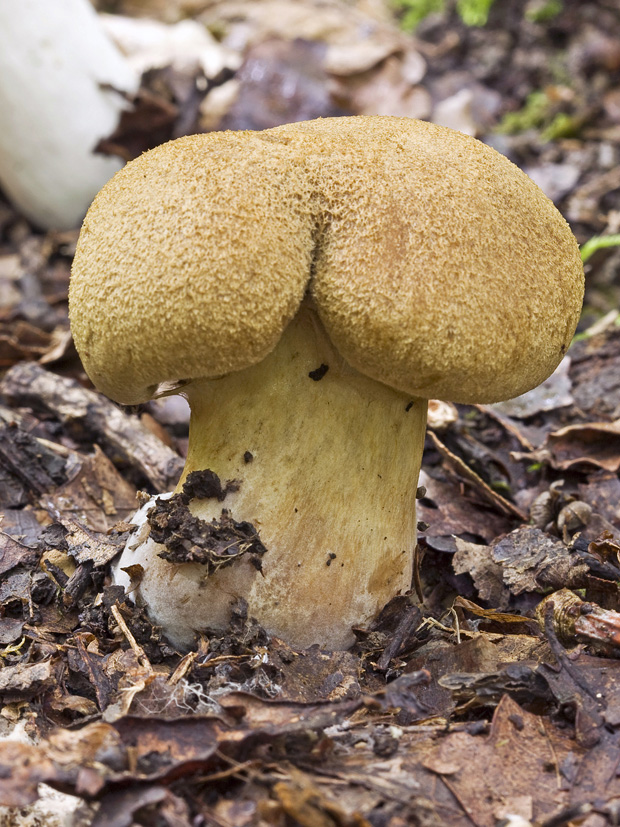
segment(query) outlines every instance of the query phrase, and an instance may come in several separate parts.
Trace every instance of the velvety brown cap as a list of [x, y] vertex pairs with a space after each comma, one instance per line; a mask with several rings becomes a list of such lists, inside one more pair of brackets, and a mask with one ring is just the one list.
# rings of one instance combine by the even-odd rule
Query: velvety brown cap
[[109, 396], [127, 404], [145, 400], [159, 382], [221, 375], [259, 362], [275, 345], [308, 288], [329, 335], [344, 358], [360, 372], [414, 396], [469, 402], [490, 402], [517, 396], [545, 379], [559, 363], [574, 333], [583, 298], [583, 271], [576, 241], [556, 207], [524, 173], [496, 151], [461, 133], [414, 120], [384, 117], [352, 117], [311, 121], [257, 133], [219, 133], [180, 139], [145, 154], [118, 173], [96, 198], [85, 221], [74, 262], [70, 298], [72, 328], [79, 353], [92, 380]]
[[296, 312], [306, 290], [313, 249], [313, 224], [308, 209], [308, 185], [299, 173], [297, 160], [286, 146], [265, 142], [255, 133], [226, 132], [186, 137], [162, 145], [126, 165], [97, 195], [85, 219], [74, 258], [70, 289], [70, 312], [73, 337], [85, 368], [94, 384], [119, 403], [136, 404], [150, 399], [160, 383], [223, 375], [259, 362], [276, 346], [282, 332]]
[[320, 155], [321, 229], [310, 292], [331, 339], [348, 362], [364, 374], [415, 396], [465, 402], [492, 402], [517, 396], [540, 383], [555, 369], [569, 345], [579, 318], [584, 290], [583, 268], [576, 240], [560, 213], [532, 180], [501, 154], [467, 135], [424, 122], [390, 117], [358, 117], [314, 121], [281, 127], [264, 134]]

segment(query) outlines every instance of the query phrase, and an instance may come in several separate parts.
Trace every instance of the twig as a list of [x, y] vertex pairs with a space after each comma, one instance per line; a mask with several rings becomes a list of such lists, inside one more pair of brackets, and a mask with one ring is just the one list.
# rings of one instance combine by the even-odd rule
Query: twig
[[140, 665], [152, 672], [153, 668], [146, 654], [142, 648], [137, 642], [128, 627], [118, 607], [118, 602], [111, 607], [111, 612], [137, 658]]
[[405, 611], [400, 621], [393, 637], [388, 644], [376, 665], [377, 670], [384, 672], [388, 669], [391, 660], [398, 655], [404, 643], [414, 628], [421, 621], [421, 612], [416, 606], [410, 605]]
[[197, 655], [197, 652], [188, 652], [181, 660], [167, 681], [171, 685], [176, 685], [189, 671], [193, 665]]

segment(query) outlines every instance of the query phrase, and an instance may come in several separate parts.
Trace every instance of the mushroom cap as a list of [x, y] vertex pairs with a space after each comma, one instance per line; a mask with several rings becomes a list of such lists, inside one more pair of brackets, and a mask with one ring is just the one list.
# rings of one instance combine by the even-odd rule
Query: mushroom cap
[[577, 323], [583, 296], [583, 270], [577, 244], [565, 220], [541, 190], [507, 158], [467, 135], [424, 122], [390, 117], [346, 117], [297, 123], [262, 132], [218, 133], [182, 138], [152, 150], [124, 167], [99, 193], [86, 218], [75, 255], [70, 294], [72, 328], [77, 347], [90, 378], [110, 397], [129, 405], [149, 398], [159, 383], [222, 375], [258, 363], [273, 349], [308, 290], [330, 338], [344, 359], [361, 373], [411, 395], [465, 402], [490, 402], [517, 396], [540, 383], [555, 369], [569, 345]]
[[289, 148], [263, 141], [256, 134], [227, 132], [185, 137], [153, 149], [127, 165], [106, 184], [94, 200], [83, 223], [73, 263], [69, 297], [72, 332], [82, 362], [93, 383], [112, 399], [125, 404], [136, 404], [150, 399], [161, 383], [224, 375], [261, 361], [275, 347], [284, 328], [297, 311], [306, 290], [313, 249], [312, 228], [306, 204], [308, 186], [301, 178]]

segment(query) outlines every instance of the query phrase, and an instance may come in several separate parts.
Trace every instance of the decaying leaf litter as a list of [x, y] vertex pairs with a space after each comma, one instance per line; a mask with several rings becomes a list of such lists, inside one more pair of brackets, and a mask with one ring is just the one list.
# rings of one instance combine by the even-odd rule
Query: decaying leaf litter
[[[78, 796], [75, 823], [106, 825], [382, 825], [616, 824], [620, 813], [618, 671], [620, 547], [620, 349], [617, 319], [619, 252], [610, 246], [588, 259], [586, 304], [578, 338], [555, 376], [524, 399], [491, 407], [437, 406], [430, 421], [418, 504], [421, 533], [415, 588], [390, 603], [349, 652], [296, 651], [265, 633], [238, 603], [227, 635], [204, 635], [191, 653], [176, 653], [117, 587], [110, 586], [106, 569], [126, 540], [139, 491], [169, 491], [181, 471], [188, 415], [179, 399], [160, 400], [139, 411], [121, 410], [90, 389], [72, 348], [66, 312], [68, 274], [77, 232], [41, 234], [3, 202], [0, 214], [0, 357], [2, 369], [0, 420], [0, 592], [1, 718], [15, 739], [0, 745], [0, 800], [9, 807], [28, 807], [45, 785]], [[123, 2], [105, 4], [105, 11], [131, 16], [133, 26], [154, 18], [170, 26], [189, 16], [215, 34], [211, 60], [182, 61], [171, 51], [142, 59], [143, 83], [135, 105], [106, 148], [128, 158], [172, 136], [212, 128], [262, 128], [297, 119], [338, 114], [396, 114], [428, 118], [472, 133], [509, 155], [553, 197], [581, 243], [619, 230], [620, 14], [614, 2], [563, 2], [547, 20], [541, 3], [497, 2], [485, 27], [467, 28], [452, 9], [425, 19], [413, 37], [398, 30], [387, 8], [378, 3]], [[5, 821], [34, 816], [6, 810]]]

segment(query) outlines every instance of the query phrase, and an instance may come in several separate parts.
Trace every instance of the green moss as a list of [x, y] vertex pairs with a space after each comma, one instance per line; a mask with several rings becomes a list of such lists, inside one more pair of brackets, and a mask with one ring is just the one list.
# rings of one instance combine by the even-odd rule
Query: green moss
[[511, 491], [510, 485], [506, 482], [502, 480], [496, 480], [491, 482], [491, 486], [492, 490], [496, 491], [497, 493], [510, 495]]
[[582, 120], [566, 113], [558, 113], [549, 124], [541, 133], [541, 139], [544, 141], [551, 141], [566, 138], [576, 137], [579, 133], [582, 124]]
[[[414, 31], [425, 18], [432, 13], [443, 12], [446, 7], [446, 0], [392, 0], [392, 4], [397, 14], [401, 15], [400, 25], [403, 30], [410, 32]], [[488, 19], [489, 12], [495, 0], [456, 0], [456, 11], [467, 26], [484, 26]]]
[[497, 128], [498, 132], [506, 134], [518, 134], [526, 131], [530, 129], [539, 129], [543, 127], [548, 117], [550, 103], [546, 94], [542, 91], [535, 91], [529, 94], [523, 107], [518, 111], [507, 113], [503, 118]]
[[463, 21], [467, 26], [480, 27], [486, 25], [491, 7], [493, 4], [494, 0], [457, 0], [457, 11]]
[[541, 0], [538, 2], [533, 2], [529, 4], [525, 12], [525, 18], [531, 22], [541, 24], [549, 22], [557, 17], [563, 10], [563, 4], [562, 0]]
[[506, 114], [496, 129], [497, 132], [505, 134], [518, 134], [533, 129], [540, 132], [540, 138], [544, 143], [565, 138], [577, 137], [583, 125], [583, 118], [564, 112], [556, 112], [557, 104], [554, 104], [545, 91], [537, 90], [529, 94], [525, 103], [520, 110]]
[[410, 32], [414, 31], [417, 27], [429, 14], [443, 11], [445, 7], [445, 0], [393, 0], [393, 5], [396, 12], [402, 15], [400, 22], [400, 27], [405, 31]]
[[[392, 0], [392, 5], [397, 14], [401, 16], [400, 25], [403, 30], [411, 32], [430, 14], [444, 11], [448, 4], [448, 0]], [[486, 25], [491, 8], [496, 0], [451, 0], [449, 6], [454, 7], [465, 24], [471, 27], [480, 27]], [[524, 15], [526, 19], [534, 23], [543, 24], [552, 20], [563, 11], [563, 0], [533, 0], [526, 9]]]

